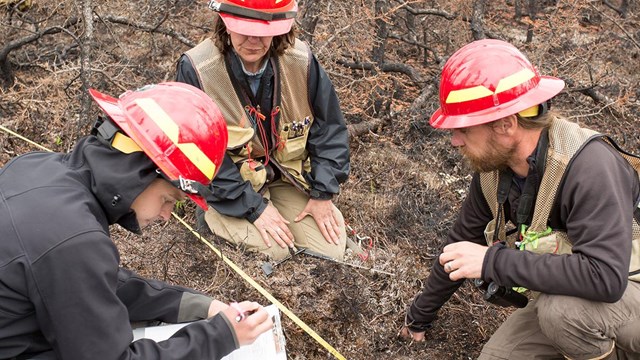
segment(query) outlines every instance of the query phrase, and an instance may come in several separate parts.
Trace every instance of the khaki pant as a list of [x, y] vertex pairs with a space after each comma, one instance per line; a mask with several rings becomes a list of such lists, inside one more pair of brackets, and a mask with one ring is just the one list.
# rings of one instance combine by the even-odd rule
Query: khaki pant
[[621, 300], [615, 303], [596, 302], [574, 297], [566, 296], [541, 294], [537, 299], [530, 302], [527, 307], [515, 311], [500, 327], [484, 347], [479, 359], [561, 359], [565, 358], [574, 359], [640, 359], [640, 283], [629, 281], [628, 286]]
[[[338, 245], [326, 241], [317, 226], [315, 221], [311, 216], [307, 216], [297, 223], [293, 221], [305, 207], [309, 198], [291, 185], [279, 180], [269, 185], [267, 192], [263, 195], [275, 206], [283, 217], [290, 222], [288, 226], [294, 237], [294, 242], [297, 247], [307, 248], [314, 252], [329, 256], [337, 260], [343, 261], [346, 244], [346, 230], [344, 220], [340, 211], [334, 206], [335, 215], [341, 227], [339, 234], [340, 239]], [[272, 240], [272, 248], [267, 248], [257, 228], [251, 223], [245, 219], [226, 216], [219, 213], [211, 207], [205, 214], [205, 220], [213, 233], [232, 243], [252, 251], [258, 251], [267, 255], [274, 260], [281, 260], [289, 254], [288, 249], [282, 248]]]

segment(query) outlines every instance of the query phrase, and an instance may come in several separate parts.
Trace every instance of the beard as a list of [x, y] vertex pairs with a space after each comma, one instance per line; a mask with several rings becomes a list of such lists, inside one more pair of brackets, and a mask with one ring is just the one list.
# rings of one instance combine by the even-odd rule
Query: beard
[[468, 166], [475, 172], [483, 173], [484, 172], [501, 171], [507, 169], [509, 166], [509, 162], [512, 158], [516, 150], [517, 145], [515, 143], [511, 146], [504, 146], [493, 140], [493, 135], [483, 152], [479, 154], [472, 154], [464, 147], [460, 148], [460, 151]]

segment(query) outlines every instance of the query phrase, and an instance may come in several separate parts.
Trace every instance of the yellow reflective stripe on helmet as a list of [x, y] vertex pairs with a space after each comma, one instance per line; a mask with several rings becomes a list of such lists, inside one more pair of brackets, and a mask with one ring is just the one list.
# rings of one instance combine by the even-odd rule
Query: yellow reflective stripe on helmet
[[447, 97], [446, 103], [456, 103], [468, 101], [478, 99], [495, 94], [491, 90], [481, 85], [469, 88], [451, 91]]
[[182, 143], [177, 145], [180, 149], [187, 157], [207, 178], [207, 179], [212, 180], [215, 173], [216, 167], [214, 163], [208, 158], [196, 144], [192, 143]]
[[496, 88], [495, 93], [497, 94], [511, 89], [522, 84], [536, 76], [535, 73], [529, 69], [526, 68], [514, 74], [508, 76], [500, 80]]
[[208, 158], [196, 144], [192, 143], [178, 143], [179, 135], [179, 127], [167, 113], [151, 98], [141, 98], [134, 101], [158, 126], [167, 136], [182, 152], [208, 179], [212, 179], [215, 173], [216, 167], [214, 163]]
[[116, 149], [126, 154], [129, 154], [134, 152], [138, 152], [142, 151], [138, 144], [134, 142], [131, 138], [119, 132], [117, 132], [112, 140], [111, 145]]
[[493, 92], [484, 86], [480, 85], [466, 89], [454, 90], [449, 93], [445, 102], [448, 103], [456, 103], [474, 100], [500, 93], [509, 90], [526, 82], [535, 77], [535, 73], [529, 69], [522, 69], [516, 73], [508, 76], [500, 80], [497, 85], [495, 92]]

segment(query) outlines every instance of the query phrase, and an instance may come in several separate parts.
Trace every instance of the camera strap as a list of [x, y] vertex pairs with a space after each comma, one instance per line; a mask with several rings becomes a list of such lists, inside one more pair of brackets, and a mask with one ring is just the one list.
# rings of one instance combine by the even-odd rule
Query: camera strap
[[[538, 142], [535, 153], [527, 159], [529, 166], [529, 171], [525, 180], [519, 200], [516, 215], [516, 226], [520, 233], [521, 240], [531, 221], [533, 211], [538, 188], [545, 169], [549, 143], [548, 132], [546, 128], [541, 133]], [[510, 168], [500, 172], [497, 194], [498, 208], [498, 213], [496, 221], [496, 228], [503, 220], [504, 204], [505, 204], [511, 189], [514, 173]], [[499, 231], [495, 231], [494, 234], [493, 242], [497, 241]]]

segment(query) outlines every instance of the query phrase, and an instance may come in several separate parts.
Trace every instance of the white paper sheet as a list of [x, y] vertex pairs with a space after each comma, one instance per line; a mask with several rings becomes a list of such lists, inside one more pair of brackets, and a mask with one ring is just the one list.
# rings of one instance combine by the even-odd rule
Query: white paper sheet
[[[260, 335], [253, 344], [243, 346], [226, 356], [221, 360], [253, 360], [257, 359], [264, 360], [286, 360], [286, 343], [282, 328], [279, 308], [274, 305], [265, 306], [265, 309], [272, 317], [274, 324], [272, 331], [268, 331]], [[151, 339], [157, 342], [162, 341], [167, 339], [180, 329], [190, 323], [183, 323], [179, 324], [174, 324], [157, 326], [153, 327], [139, 328], [133, 330], [134, 341], [143, 338]]]

